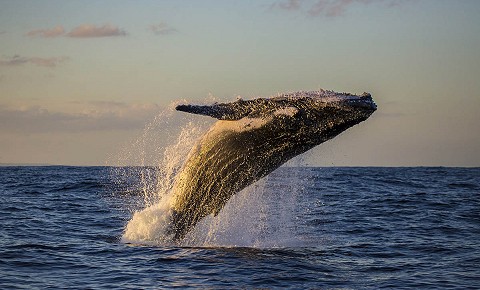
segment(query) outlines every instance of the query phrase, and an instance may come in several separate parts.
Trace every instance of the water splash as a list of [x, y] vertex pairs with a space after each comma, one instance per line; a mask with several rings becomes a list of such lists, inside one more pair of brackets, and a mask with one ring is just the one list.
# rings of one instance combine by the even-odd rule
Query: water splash
[[291, 191], [285, 192], [274, 192], [271, 186], [272, 181], [267, 177], [250, 186], [233, 196], [218, 215], [214, 217], [211, 215], [203, 219], [184, 239], [183, 244], [190, 246], [200, 245], [210, 247], [229, 247], [233, 246], [265, 248], [295, 246], [299, 245], [300, 241], [296, 238], [296, 234], [292, 226], [295, 214], [295, 193]]
[[[112, 170], [115, 181], [126, 193], [139, 199], [136, 205], [132, 210], [133, 215], [125, 228], [122, 241], [128, 243], [167, 246], [175, 244], [167, 234], [171, 215], [170, 200], [175, 177], [181, 168], [191, 148], [213, 122], [213, 119], [187, 114], [174, 114], [172, 105], [146, 126], [141, 136], [131, 144], [124, 147]], [[296, 237], [294, 224], [296, 204], [298, 177], [292, 175], [292, 186], [285, 188], [275, 188], [275, 181], [267, 176], [233, 196], [217, 216], [206, 216], [177, 246], [218, 246], [275, 247], [296, 246], [301, 242]], [[302, 157], [288, 163], [293, 166], [302, 161]]]
[[143, 207], [154, 205], [170, 192], [176, 174], [181, 167], [188, 153], [195, 142], [213, 121], [193, 115], [181, 114], [175, 114], [174, 108], [176, 104], [172, 104], [162, 111], [149, 123], [145, 127], [141, 135], [135, 140], [124, 145], [107, 163], [111, 168], [111, 175], [116, 187], [116, 191], [129, 195], [139, 196], [142, 198], [141, 205]]

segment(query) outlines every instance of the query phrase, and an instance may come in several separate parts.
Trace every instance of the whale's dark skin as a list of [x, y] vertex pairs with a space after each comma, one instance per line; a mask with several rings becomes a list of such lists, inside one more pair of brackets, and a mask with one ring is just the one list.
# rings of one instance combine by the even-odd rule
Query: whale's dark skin
[[173, 189], [171, 232], [175, 241], [181, 240], [203, 217], [212, 214], [217, 215], [232, 195], [265, 176], [292, 158], [336, 136], [347, 129], [367, 119], [377, 108], [368, 92], [360, 96], [323, 90], [311, 92], [297, 92], [270, 98], [259, 98], [251, 100], [240, 100], [230, 103], [215, 104], [208, 106], [180, 105], [175, 108], [180, 111], [210, 116], [219, 119], [192, 149], [181, 171], [177, 177]]

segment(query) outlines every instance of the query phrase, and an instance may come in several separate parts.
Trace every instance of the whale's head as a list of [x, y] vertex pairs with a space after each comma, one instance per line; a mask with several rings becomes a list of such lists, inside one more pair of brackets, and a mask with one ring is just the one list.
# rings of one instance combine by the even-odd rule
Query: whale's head
[[257, 127], [252, 125], [251, 120], [263, 120], [257, 124], [280, 128], [276, 131], [289, 132], [293, 138], [300, 138], [306, 143], [319, 144], [339, 134], [348, 128], [365, 120], [376, 110], [376, 105], [368, 92], [358, 95], [347, 93], [340, 93], [324, 90], [317, 91], [305, 91], [283, 94], [269, 98], [260, 98], [249, 100], [239, 100], [229, 103], [218, 103], [206, 106], [196, 105], [180, 105], [176, 107], [177, 110], [197, 114], [210, 116], [220, 120], [235, 121], [243, 121], [246, 131]]
[[284, 131], [289, 132], [293, 136], [291, 142], [297, 142], [303, 144], [308, 147], [317, 145], [325, 141], [334, 137], [349, 128], [367, 119], [375, 111], [377, 107], [369, 93], [364, 93], [360, 95], [356, 95], [348, 93], [337, 93], [332, 91], [322, 90], [317, 91], [298, 92], [280, 95], [270, 99], [272, 108], [263, 112], [272, 110], [271, 114], [276, 115], [277, 123], [282, 127]]
[[[308, 134], [321, 134], [326, 137], [330, 138], [334, 136], [348, 128], [365, 120], [375, 111], [377, 107], [369, 93], [364, 93], [360, 95], [356, 95], [348, 93], [338, 93], [331, 91], [320, 90], [311, 92], [299, 92], [282, 95], [272, 99], [276, 102], [282, 105], [280, 110], [274, 113], [285, 111], [288, 116], [286, 121], [290, 120], [292, 126], [304, 131]], [[289, 116], [286, 112], [290, 112]]]

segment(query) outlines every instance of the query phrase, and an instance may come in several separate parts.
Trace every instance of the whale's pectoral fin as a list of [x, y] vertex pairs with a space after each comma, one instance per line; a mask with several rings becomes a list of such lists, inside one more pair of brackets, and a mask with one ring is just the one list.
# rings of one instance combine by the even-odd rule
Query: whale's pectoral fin
[[240, 119], [235, 111], [231, 107], [224, 104], [217, 104], [213, 105], [180, 105], [176, 107], [176, 110], [190, 113], [209, 116], [221, 120], [236, 120]]
[[230, 103], [222, 103], [210, 105], [178, 105], [176, 108], [177, 111], [181, 111], [190, 113], [195, 114], [205, 115], [221, 120], [238, 120], [249, 115], [254, 112], [256, 108], [258, 108], [259, 103], [266, 101], [262, 99], [257, 99], [255, 100], [248, 100], [246, 101], [240, 100]]

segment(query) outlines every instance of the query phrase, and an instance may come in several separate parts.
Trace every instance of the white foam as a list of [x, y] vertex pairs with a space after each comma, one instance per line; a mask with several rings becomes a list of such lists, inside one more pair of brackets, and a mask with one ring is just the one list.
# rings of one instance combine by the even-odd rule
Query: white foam
[[144, 209], [136, 212], [126, 226], [122, 239], [123, 242], [136, 244], [159, 245], [165, 245], [172, 244], [172, 241], [170, 237], [166, 235], [169, 225], [171, 214], [170, 200], [166, 197], [159, 202]]

